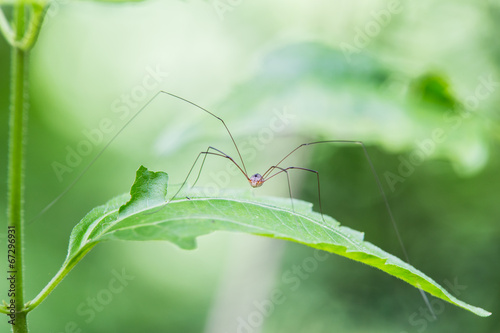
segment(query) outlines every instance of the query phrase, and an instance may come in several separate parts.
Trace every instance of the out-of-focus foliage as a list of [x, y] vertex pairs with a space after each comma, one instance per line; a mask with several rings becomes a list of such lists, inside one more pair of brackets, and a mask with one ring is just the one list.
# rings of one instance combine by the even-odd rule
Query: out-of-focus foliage
[[[249, 111], [241, 122], [248, 122], [250, 117], [265, 117], [266, 111], [270, 108], [269, 103], [288, 103], [293, 106], [293, 112], [301, 121], [294, 131], [308, 137], [355, 139], [380, 145], [394, 153], [413, 149], [416, 140], [432, 140], [432, 132], [438, 129], [443, 132], [442, 142], [423, 152], [427, 157], [448, 159], [455, 163], [457, 169], [466, 172], [472, 172], [483, 167], [488, 157], [487, 139], [485, 133], [487, 126], [480, 117], [470, 117], [471, 110], [463, 110], [462, 105], [451, 95], [445, 79], [434, 74], [425, 74], [414, 79], [392, 69], [365, 55], [351, 56], [348, 61], [341, 51], [316, 44], [310, 43], [288, 46], [270, 54], [254, 79], [237, 87], [223, 107], [233, 109], [243, 102]], [[467, 135], [467, 146], [458, 138]], [[464, 118], [472, 118], [464, 122]]]
[[[253, 238], [240, 238], [218, 233], [202, 238], [197, 251], [183, 251], [164, 243], [106, 244], [92, 252], [29, 318], [31, 326], [42, 332], [66, 332], [72, 323], [85, 332], [126, 332], [149, 331], [197, 332], [233, 332], [245, 321], [262, 319], [261, 332], [495, 332], [500, 329], [494, 315], [499, 307], [498, 227], [499, 114], [500, 50], [498, 35], [500, 7], [495, 1], [479, 2], [453, 1], [400, 3], [397, 12], [383, 17], [390, 3], [382, 1], [316, 2], [223, 1], [225, 12], [213, 2], [150, 1], [118, 5], [89, 2], [53, 1], [31, 58], [30, 76], [31, 104], [27, 153], [27, 221], [31, 221], [43, 208], [68, 187], [135, 112], [160, 89], [168, 90], [202, 105], [223, 118], [244, 150], [248, 172], [265, 170], [300, 143], [318, 139], [364, 139], [386, 189], [412, 264], [446, 287], [446, 281], [460, 286], [450, 291], [466, 301], [493, 311], [492, 318], [482, 319], [431, 298], [437, 317], [430, 317], [417, 290], [370, 268], [334, 256], [309, 267], [316, 253], [300, 245], [286, 246], [282, 255], [277, 242], [262, 256], [264, 245]], [[195, 108], [161, 96], [126, 128], [64, 197], [26, 229], [27, 300], [36, 295], [58, 269], [65, 256], [68, 236], [79, 219], [91, 208], [128, 189], [124, 185], [140, 164], [170, 173], [173, 183], [182, 181], [197, 154], [211, 144], [236, 157], [236, 153], [221, 124]], [[319, 170], [321, 175], [321, 194], [325, 212], [351, 228], [364, 231], [366, 239], [401, 257], [399, 244], [361, 150], [328, 145], [293, 156], [289, 163]], [[226, 171], [226, 161], [209, 160], [200, 183], [236, 187], [248, 186], [244, 178]], [[295, 197], [317, 203], [317, 186], [313, 179], [298, 173], [291, 175]], [[7, 110], [9, 53], [4, 40], [0, 42], [0, 108]], [[409, 164], [436, 129], [443, 129], [447, 136], [419, 163]], [[257, 192], [288, 197], [286, 180], [275, 179]], [[6, 156], [7, 112], [0, 112], [0, 154]], [[122, 272], [132, 277], [117, 294], [109, 291], [110, 281]], [[259, 305], [277, 290], [283, 295], [270, 311], [259, 311]], [[379, 22], [379, 32], [364, 40], [360, 36]], [[391, 173], [403, 179], [390, 185], [385, 176]], [[356, 53], [343, 53], [341, 44], [357, 47]], [[63, 173], [54, 171], [54, 161], [68, 167]], [[0, 187], [0, 207], [5, 203], [4, 183]], [[0, 169], [6, 175], [6, 164], [1, 162]], [[0, 290], [5, 290], [5, 280], [0, 280]], [[9, 329], [1, 321], [0, 331]]]

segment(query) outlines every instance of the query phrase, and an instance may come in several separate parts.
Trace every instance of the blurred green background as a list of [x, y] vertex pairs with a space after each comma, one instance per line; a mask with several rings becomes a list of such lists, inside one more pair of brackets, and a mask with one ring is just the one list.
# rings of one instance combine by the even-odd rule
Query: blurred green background
[[[431, 318], [417, 289], [374, 269], [331, 254], [301, 278], [293, 269], [316, 259], [314, 251], [301, 245], [243, 235], [218, 233], [200, 238], [198, 250], [183, 251], [168, 243], [106, 243], [93, 250], [29, 318], [32, 332], [264, 332], [500, 332], [500, 272], [497, 255], [500, 249], [499, 165], [500, 42], [498, 36], [500, 9], [499, 1], [423, 1], [419, 2], [353, 1], [151, 1], [123, 4], [53, 1], [30, 60], [30, 107], [26, 178], [26, 299], [33, 298], [55, 273], [64, 259], [71, 228], [92, 208], [129, 189], [139, 165], [169, 173], [172, 184], [182, 181], [199, 151], [212, 144], [233, 156], [237, 155], [221, 123], [192, 106], [164, 95], [157, 97], [115, 140], [60, 200], [38, 219], [38, 214], [79, 176], [127, 121], [160, 89], [182, 96], [222, 116], [240, 146], [250, 173], [262, 172], [302, 142], [333, 139], [364, 140], [387, 193], [412, 264], [465, 301], [494, 312], [490, 318], [482, 318], [431, 298], [437, 317]], [[322, 144], [299, 152], [286, 163], [320, 170], [323, 211], [349, 227], [365, 232], [365, 239], [402, 258], [403, 254], [361, 148]], [[3, 38], [0, 43], [1, 156], [6, 156], [9, 82], [9, 49]], [[226, 182], [226, 160], [210, 159], [199, 185], [248, 186], [240, 174]], [[294, 197], [318, 203], [315, 177], [297, 172], [292, 175]], [[255, 191], [263, 195], [288, 196], [286, 179], [278, 179]], [[123, 273], [129, 276], [120, 292], [110, 293], [109, 281]], [[283, 294], [281, 305], [265, 303], [277, 290]], [[0, 183], [0, 205], [5, 206], [6, 183]], [[0, 331], [7, 332], [6, 320], [0, 321]], [[3, 157], [0, 169], [6, 175], [6, 161]], [[5, 290], [6, 280], [1, 278], [0, 289]], [[460, 285], [455, 291], [446, 281]]]

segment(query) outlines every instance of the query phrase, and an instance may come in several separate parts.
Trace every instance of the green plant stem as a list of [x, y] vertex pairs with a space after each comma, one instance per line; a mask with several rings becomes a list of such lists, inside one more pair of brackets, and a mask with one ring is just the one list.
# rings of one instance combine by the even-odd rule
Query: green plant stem
[[30, 6], [30, 17], [29, 24], [24, 34], [20, 40], [21, 36], [16, 37], [1, 7], [0, 9], [0, 30], [10, 45], [16, 48], [27, 51], [31, 49], [38, 37], [43, 20], [46, 7], [36, 3]]
[[34, 299], [27, 303], [23, 311], [27, 313], [37, 307], [56, 287], [63, 279], [74, 267], [97, 243], [89, 245], [85, 247], [73, 258], [68, 261], [65, 261], [61, 268], [52, 279], [44, 288]]
[[[15, 271], [15, 294], [14, 298], [16, 308], [15, 325], [11, 325], [14, 333], [21, 333], [28, 332], [26, 314], [22, 310], [24, 306], [23, 273], [23, 221], [24, 189], [24, 139], [26, 120], [26, 86], [28, 52], [14, 46], [12, 50], [11, 66], [12, 70], [10, 112], [8, 166], [8, 226], [15, 231], [15, 262], [13, 268], [9, 268], [9, 270]], [[16, 40], [22, 39], [25, 31], [25, 5], [19, 4], [14, 7], [14, 35]]]
[[16, 42], [15, 46], [23, 50], [30, 50], [36, 41], [38, 37], [43, 20], [44, 16], [45, 7], [41, 6], [37, 4], [33, 4], [35, 5], [30, 6], [31, 12], [29, 24], [23, 37], [20, 41]]

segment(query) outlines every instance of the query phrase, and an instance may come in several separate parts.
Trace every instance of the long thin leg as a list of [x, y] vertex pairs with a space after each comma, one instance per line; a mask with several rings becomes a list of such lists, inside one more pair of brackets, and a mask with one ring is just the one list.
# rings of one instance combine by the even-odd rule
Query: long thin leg
[[263, 180], [264, 182], [271, 178], [272, 178], [277, 175], [284, 172], [285, 173], [287, 177], [287, 181], [288, 185], [289, 193], [291, 203], [292, 211], [295, 211], [294, 208], [293, 198], [290, 181], [289, 175], [287, 170], [291, 168], [288, 168], [274, 167], [280, 170], [272, 176], [267, 178]]
[[[291, 196], [291, 191], [290, 184], [288, 176], [288, 170], [295, 169], [311, 172], [316, 174], [317, 178], [318, 195], [318, 199], [319, 207], [323, 223], [325, 223], [323, 211], [322, 207], [320, 189], [320, 185], [319, 172], [315, 170], [299, 167], [291, 167], [283, 168], [276, 166], [272, 166], [270, 169], [269, 175], [274, 169], [278, 169], [281, 170], [277, 172], [273, 174], [272, 174], [266, 178], [264, 178], [264, 182], [270, 179], [283, 172], [287, 174], [289, 190]], [[293, 203], [292, 205], [292, 210], [293, 208]]]
[[[283, 172], [286, 174], [288, 187], [289, 192], [289, 196], [291, 204], [292, 211], [295, 212], [294, 206], [293, 197], [290, 180], [288, 170], [280, 167], [276, 167], [274, 168], [281, 170], [274, 175], [268, 178], [269, 179], [280, 173], [284, 173]], [[300, 222], [303, 228], [309, 233], [311, 233], [310, 232], [304, 224], [295, 216], [295, 219]], [[286, 226], [291, 229], [292, 228], [283, 223], [284, 226]], [[265, 178], [264, 183], [266, 180]]]
[[203, 161], [200, 170], [196, 179], [192, 186], [194, 186], [198, 180], [201, 174], [202, 169], [207, 155], [211, 155], [218, 156], [226, 158], [229, 158], [232, 162], [236, 164], [231, 158], [224, 154], [217, 153], [213, 152], [209, 152], [210, 148], [214, 149], [213, 147], [209, 147], [206, 151], [200, 152], [195, 160], [186, 177], [182, 184], [175, 194], [169, 199], [167, 203], [168, 203], [174, 200], [175, 198], [180, 192], [187, 182], [187, 181], [193, 170], [198, 160], [201, 155], [204, 155]]
[[[187, 182], [193, 170], [201, 155], [204, 155], [203, 161], [200, 170], [193, 186], [195, 185], [199, 178], [207, 155], [211, 155], [223, 157], [229, 160], [237, 166], [239, 170], [243, 173], [248, 181], [248, 177], [242, 169], [231, 157], [220, 150], [211, 146], [209, 146], [206, 151], [203, 151], [198, 154], [187, 175], [180, 187], [174, 195], [158, 209], [144, 214], [147, 215], [153, 214], [158, 212], [165, 208], [169, 203], [175, 199]], [[215, 152], [211, 152], [210, 149], [217, 151]]]
[[265, 177], [276, 167], [280, 164], [297, 150], [303, 147], [317, 144], [328, 143], [337, 143], [356, 144], [361, 146], [363, 150], [365, 157], [368, 161], [371, 172], [375, 179], [379, 191], [382, 196], [385, 206], [390, 218], [392, 224], [397, 236], [399, 243], [404, 255], [407, 262], [410, 263], [408, 254], [404, 245], [391, 209], [384, 191], [379, 177], [375, 169], [371, 159], [365, 146], [362, 141], [346, 140], [329, 140], [325, 141], [319, 141], [308, 143], [302, 144], [295, 148], [278, 162], [274, 167], [270, 167], [262, 176]]
[[180, 192], [187, 182], [187, 181], [195, 166], [198, 160], [202, 154], [206, 156], [208, 153], [207, 151], [203, 151], [198, 154], [188, 173], [186, 177], [177, 191], [174, 195], [158, 208], [158, 209], [151, 212], [144, 213], [145, 215], [149, 215], [154, 214], [164, 209], [171, 201], [175, 199], [175, 198]]
[[[235, 160], [220, 150], [211, 146], [209, 146], [206, 152], [201, 165], [200, 170], [196, 179], [192, 186], [195, 186], [201, 174], [202, 169], [208, 154], [211, 154], [224, 157], [228, 159], [235, 164], [238, 168], [244, 175], [247, 179], [248, 180], [249, 180], [248, 176], [243, 169], [239, 166], [237, 162], [233, 161]], [[216, 151], [220, 154], [211, 153], [208, 151], [211, 149]]]
[[38, 219], [66, 194], [83, 176], [100, 157], [105, 151], [112, 143], [123, 131], [145, 108], [156, 98], [162, 92], [157, 92], [146, 104], [129, 119], [119, 131], [115, 134], [101, 150], [70, 184], [55, 198], [38, 213], [28, 224], [32, 223]]
[[[280, 164], [287, 158], [296, 151], [302, 147], [312, 145], [326, 143], [338, 143], [353, 144], [360, 145], [367, 160], [372, 174], [373, 175], [380, 193], [383, 199], [385, 206], [390, 218], [393, 227], [395, 231], [401, 248], [407, 263], [410, 264], [409, 256], [405, 247], [390, 206], [386, 195], [379, 177], [376, 171], [372, 161], [369, 155], [365, 145], [362, 141], [350, 140], [328, 140], [324, 141], [319, 141], [308, 143], [302, 144], [295, 148], [278, 162], [275, 166], [271, 167], [264, 173], [263, 177], [267, 176], [270, 172]], [[419, 288], [419, 290], [426, 304], [435, 318], [435, 315], [433, 310], [426, 295], [423, 290]]]
[[107, 149], [124, 130], [160, 95], [163, 94], [173, 97], [186, 102], [196, 107], [217, 119], [222, 123], [228, 133], [241, 161], [242, 167], [246, 175], [247, 173], [246, 168], [240, 152], [232, 135], [224, 121], [222, 119], [206, 109], [186, 99], [171, 93], [162, 90], [159, 91], [140, 108], [120, 129], [108, 142], [94, 158], [90, 162], [76, 177], [64, 190], [40, 211], [34, 218], [30, 220], [28, 224], [30, 224], [37, 220], [44, 214], [63, 197], [76, 185], [83, 176], [101, 156]]
[[[244, 171], [244, 174], [248, 174], [243, 160], [239, 150], [233, 137], [231, 133], [225, 123], [222, 119], [211, 112], [195, 103], [184, 98], [168, 92], [162, 90], [158, 93], [162, 93], [173, 97], [188, 103], [204, 111], [220, 121], [223, 125], [228, 133], [231, 139], [239, 157], [242, 164], [242, 167]], [[155, 96], [153, 98], [157, 96], [155, 94]]]

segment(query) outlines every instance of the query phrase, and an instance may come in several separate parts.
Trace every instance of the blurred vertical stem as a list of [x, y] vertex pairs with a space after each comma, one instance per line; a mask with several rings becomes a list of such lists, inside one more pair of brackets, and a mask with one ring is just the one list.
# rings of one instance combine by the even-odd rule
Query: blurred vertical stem
[[[24, 305], [23, 274], [23, 233], [24, 177], [24, 140], [27, 112], [27, 102], [26, 98], [27, 94], [27, 73], [28, 51], [23, 49], [14, 43], [12, 46], [11, 69], [11, 86], [9, 136], [8, 169], [8, 227], [15, 230], [15, 266], [12, 270], [16, 271], [15, 282], [15, 295], [14, 297], [16, 309], [15, 325], [11, 325], [14, 333], [21, 333], [28, 332], [26, 315], [28, 314], [22, 310]], [[14, 41], [18, 41], [22, 40], [25, 33], [25, 27], [26, 5], [22, 4], [15, 4], [13, 14], [13, 33]]]

